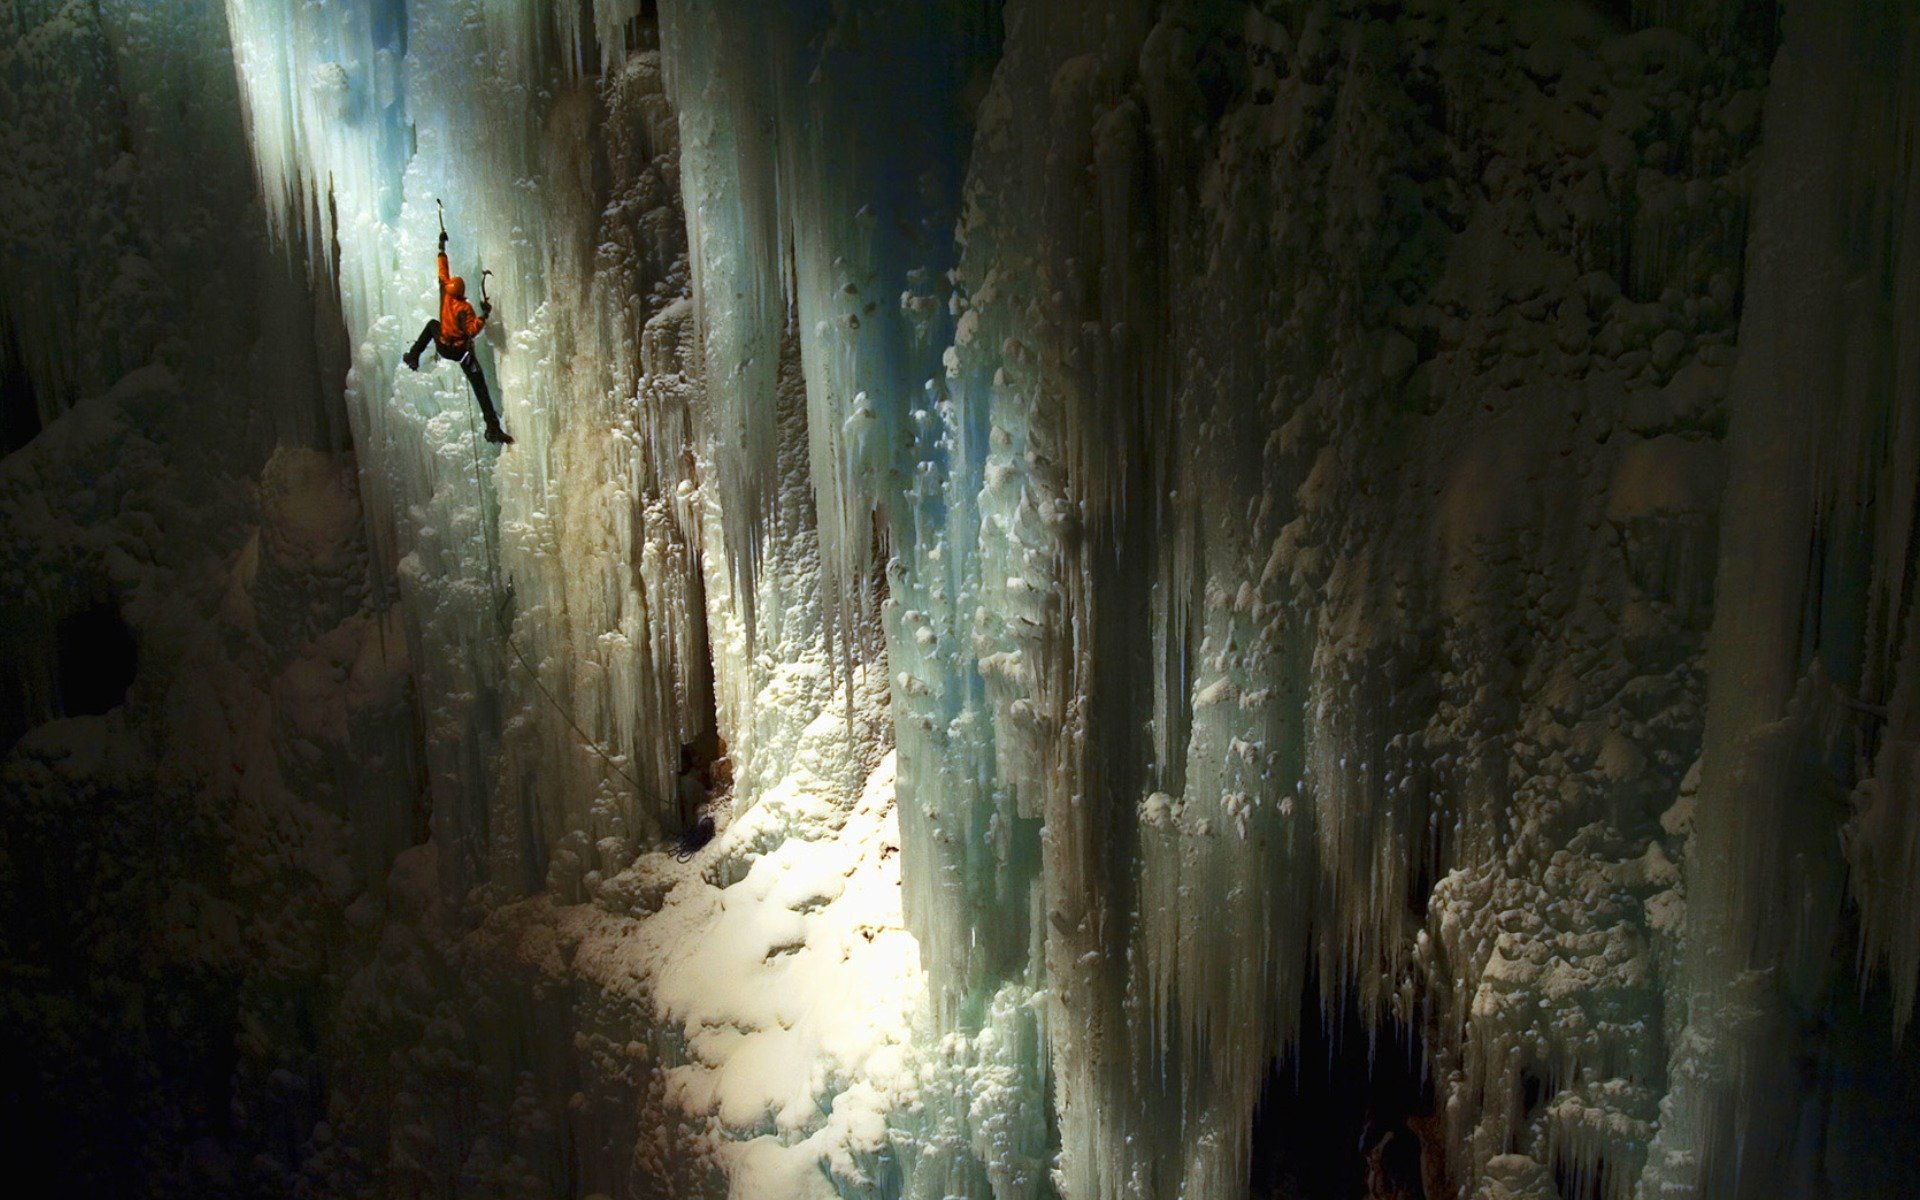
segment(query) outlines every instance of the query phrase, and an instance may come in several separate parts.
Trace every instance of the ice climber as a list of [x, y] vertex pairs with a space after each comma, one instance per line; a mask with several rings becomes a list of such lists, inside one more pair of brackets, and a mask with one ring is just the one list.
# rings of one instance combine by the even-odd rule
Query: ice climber
[[470, 383], [483, 414], [486, 426], [485, 437], [489, 442], [506, 445], [515, 441], [502, 427], [474, 349], [474, 339], [482, 331], [491, 313], [491, 303], [483, 297], [478, 315], [466, 298], [466, 287], [463, 277], [450, 274], [448, 258], [445, 252], [448, 236], [443, 226], [440, 232], [437, 264], [440, 295], [440, 316], [426, 323], [404, 360], [409, 369], [419, 370], [421, 355], [431, 340], [440, 358], [457, 361]]

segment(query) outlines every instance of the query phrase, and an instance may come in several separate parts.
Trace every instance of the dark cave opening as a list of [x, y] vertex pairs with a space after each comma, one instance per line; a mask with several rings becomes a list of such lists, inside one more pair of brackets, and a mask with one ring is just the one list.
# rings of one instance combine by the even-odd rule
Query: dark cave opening
[[1444, 1172], [1434, 1091], [1425, 1071], [1424, 1038], [1387, 1017], [1367, 1018], [1352, 998], [1333, 1011], [1323, 1009], [1317, 982], [1309, 986], [1297, 1043], [1269, 1072], [1253, 1117], [1248, 1195], [1255, 1200], [1445, 1200]]
[[138, 655], [135, 637], [112, 602], [96, 602], [61, 619], [56, 626], [56, 691], [58, 710], [65, 716], [102, 715], [123, 703], [138, 670]]

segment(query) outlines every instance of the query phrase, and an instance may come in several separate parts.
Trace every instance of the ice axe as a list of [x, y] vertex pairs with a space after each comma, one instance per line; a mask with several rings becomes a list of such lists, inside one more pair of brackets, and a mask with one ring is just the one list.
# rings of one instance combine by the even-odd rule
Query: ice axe
[[444, 218], [444, 208], [441, 199], [436, 196], [436, 206], [439, 222], [439, 232], [442, 242], [446, 241], [447, 233]]
[[482, 304], [490, 310], [491, 306], [490, 299], [487, 292], [487, 277], [492, 274], [491, 269], [483, 269], [480, 278], [480, 285]]

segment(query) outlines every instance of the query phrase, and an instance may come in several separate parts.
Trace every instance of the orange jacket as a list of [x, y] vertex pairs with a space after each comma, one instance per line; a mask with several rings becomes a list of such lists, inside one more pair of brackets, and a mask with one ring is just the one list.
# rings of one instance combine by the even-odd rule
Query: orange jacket
[[465, 283], [462, 277], [451, 275], [447, 256], [442, 252], [437, 255], [438, 274], [441, 296], [438, 339], [442, 345], [461, 352], [470, 347], [473, 339], [485, 326], [486, 318], [477, 315], [473, 307], [466, 299]]

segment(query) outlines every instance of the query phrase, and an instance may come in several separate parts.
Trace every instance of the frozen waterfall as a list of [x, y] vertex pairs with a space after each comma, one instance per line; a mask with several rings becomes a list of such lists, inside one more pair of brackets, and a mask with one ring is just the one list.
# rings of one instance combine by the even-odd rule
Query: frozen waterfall
[[[85, 1194], [948, 1200], [1659, 1200], [1903, 1196], [1920, 1139], [1920, 622], [1914, 602], [1920, 484], [1920, 7], [1863, 0], [569, 0], [13, 0], [0, 19], [0, 889], [12, 1122]], [[488, 444], [460, 368], [401, 356], [440, 305], [432, 258], [443, 218], [452, 268], [497, 306], [475, 352], [515, 445]]]

